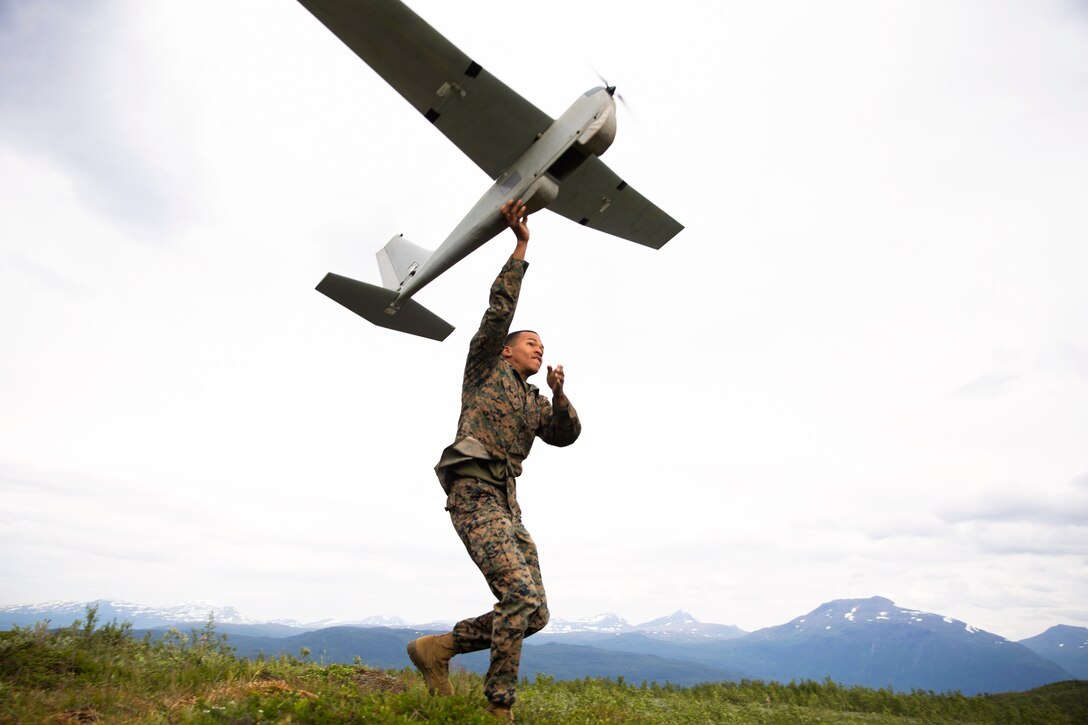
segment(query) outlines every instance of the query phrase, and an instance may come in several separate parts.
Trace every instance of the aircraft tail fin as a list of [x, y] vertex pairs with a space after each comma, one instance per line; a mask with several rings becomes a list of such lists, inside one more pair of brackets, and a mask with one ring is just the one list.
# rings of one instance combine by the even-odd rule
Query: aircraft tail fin
[[389, 240], [385, 246], [376, 253], [383, 286], [390, 290], [399, 290], [409, 278], [413, 276], [416, 272], [433, 253], [411, 242], [399, 234]]
[[395, 291], [362, 282], [329, 272], [317, 286], [317, 290], [375, 325], [435, 340], [442, 341], [453, 331], [453, 327], [423, 306], [411, 299], [401, 302], [399, 307], [392, 307], [398, 295]]

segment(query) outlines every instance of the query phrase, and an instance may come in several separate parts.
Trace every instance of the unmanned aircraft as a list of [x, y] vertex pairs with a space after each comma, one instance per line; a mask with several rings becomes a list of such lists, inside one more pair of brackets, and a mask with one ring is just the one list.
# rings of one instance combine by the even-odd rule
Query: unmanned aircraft
[[444, 340], [455, 328], [411, 298], [415, 293], [507, 227], [498, 209], [508, 200], [522, 199], [530, 212], [545, 208], [580, 224], [657, 249], [681, 231], [683, 226], [640, 194], [598, 159], [613, 142], [616, 131], [615, 87], [606, 85], [587, 90], [557, 119], [552, 119], [488, 72], [398, 0], [299, 0], [306, 8], [495, 181], [436, 251], [426, 250], [397, 234], [377, 254], [382, 287], [328, 273], [315, 289], [376, 325], [436, 340]]

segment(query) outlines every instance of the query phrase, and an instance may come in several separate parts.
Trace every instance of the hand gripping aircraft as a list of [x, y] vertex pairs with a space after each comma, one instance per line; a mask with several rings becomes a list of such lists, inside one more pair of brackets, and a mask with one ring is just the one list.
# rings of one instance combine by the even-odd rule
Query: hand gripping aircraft
[[504, 201], [523, 199], [530, 212], [545, 208], [584, 225], [658, 250], [684, 227], [628, 185], [598, 158], [614, 140], [616, 125], [615, 87], [594, 87], [580, 96], [558, 119], [552, 119], [484, 69], [398, 0], [300, 0], [301, 4], [407, 100], [418, 111], [495, 181], [436, 251], [426, 250], [397, 234], [377, 254], [382, 287], [328, 273], [315, 289], [376, 325], [442, 341], [454, 328], [411, 298], [419, 290], [507, 227], [499, 211]]

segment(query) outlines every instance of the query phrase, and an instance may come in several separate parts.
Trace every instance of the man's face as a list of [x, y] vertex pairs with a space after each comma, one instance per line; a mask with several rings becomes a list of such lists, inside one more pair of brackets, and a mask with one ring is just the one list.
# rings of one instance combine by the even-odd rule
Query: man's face
[[525, 379], [539, 371], [542, 365], [544, 347], [538, 335], [533, 332], [522, 332], [513, 342], [503, 348], [502, 357], [514, 367]]

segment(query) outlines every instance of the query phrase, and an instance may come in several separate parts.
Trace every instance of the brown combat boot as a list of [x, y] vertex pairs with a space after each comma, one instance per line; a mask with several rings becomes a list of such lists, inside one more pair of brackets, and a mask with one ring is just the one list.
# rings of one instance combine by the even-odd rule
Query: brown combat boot
[[514, 718], [512, 710], [510, 707], [501, 705], [494, 703], [489, 703], [486, 712], [497, 720], [505, 722], [514, 722]]
[[448, 696], [453, 694], [453, 688], [449, 678], [449, 661], [456, 654], [452, 632], [437, 636], [427, 634], [408, 643], [407, 652], [412, 662], [421, 672], [430, 693], [434, 695]]

